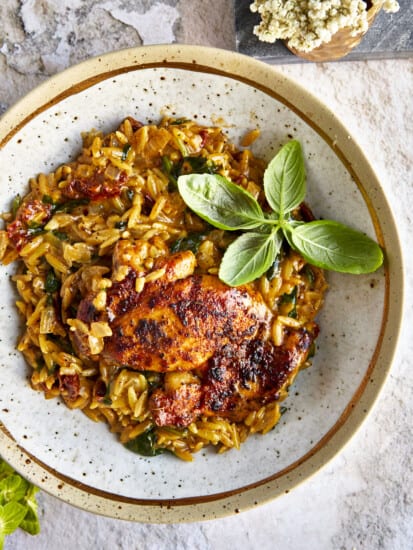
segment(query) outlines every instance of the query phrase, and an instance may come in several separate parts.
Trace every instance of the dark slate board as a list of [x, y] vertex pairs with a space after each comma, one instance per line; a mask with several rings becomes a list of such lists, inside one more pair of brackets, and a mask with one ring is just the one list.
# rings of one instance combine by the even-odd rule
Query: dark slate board
[[[381, 10], [368, 32], [357, 47], [341, 60], [350, 61], [372, 59], [404, 58], [413, 56], [413, 0], [399, 0], [400, 10], [394, 14], [389, 14]], [[260, 16], [251, 12], [249, 7], [253, 0], [235, 0], [236, 47], [239, 52], [248, 55], [267, 61], [279, 63], [305, 62], [304, 60], [292, 54], [280, 40], [272, 44], [261, 42], [253, 33], [253, 27], [260, 22]]]

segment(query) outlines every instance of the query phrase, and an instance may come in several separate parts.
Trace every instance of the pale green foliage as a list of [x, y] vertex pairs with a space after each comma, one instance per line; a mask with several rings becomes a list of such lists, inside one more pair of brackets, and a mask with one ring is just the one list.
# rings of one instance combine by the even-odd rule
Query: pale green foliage
[[35, 496], [38, 489], [15, 472], [4, 460], [0, 459], [0, 550], [4, 549], [3, 548], [5, 537], [13, 532], [19, 527], [33, 535], [39, 533], [40, 528], [37, 509], [38, 507]]

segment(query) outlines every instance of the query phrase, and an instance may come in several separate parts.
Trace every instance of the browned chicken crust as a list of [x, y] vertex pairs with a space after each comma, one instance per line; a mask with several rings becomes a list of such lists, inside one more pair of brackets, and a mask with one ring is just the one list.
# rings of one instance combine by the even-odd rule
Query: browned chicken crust
[[313, 334], [304, 329], [290, 331], [283, 346], [274, 346], [271, 342], [255, 339], [233, 345], [226, 345], [211, 357], [201, 374], [199, 383], [183, 384], [178, 388], [171, 391], [159, 389], [152, 394], [149, 404], [157, 426], [187, 426], [201, 414], [208, 416], [218, 415], [238, 422], [243, 420], [253, 411], [270, 402], [278, 399], [280, 390], [306, 359], [316, 333], [316, 326]]
[[[223, 283], [214, 275], [194, 273], [196, 262], [193, 252], [185, 251], [160, 260], [155, 267], [159, 275], [157, 279], [145, 283], [141, 291], [136, 290], [138, 273], [131, 266], [124, 280], [117, 281], [107, 290], [106, 309], [97, 312], [93, 304], [95, 295], [91, 292], [80, 303], [76, 318], [85, 323], [107, 321], [113, 334], [106, 338], [104, 348], [99, 358], [116, 367], [126, 366], [137, 371], [154, 371], [166, 374], [163, 386], [152, 393], [148, 404], [157, 426], [186, 426], [200, 415], [219, 415], [235, 421], [243, 420], [250, 412], [279, 397], [279, 391], [306, 359], [317, 332], [317, 325], [311, 322], [306, 329], [289, 329], [282, 346], [275, 346], [270, 339], [270, 329], [273, 315], [260, 294], [250, 285], [231, 287]], [[87, 346], [83, 341], [84, 335], [75, 331], [74, 341], [79, 353], [93, 359]], [[175, 379], [173, 384], [167, 384], [171, 374], [190, 372], [192, 376]], [[120, 240], [114, 255], [115, 261], [124, 246]]]

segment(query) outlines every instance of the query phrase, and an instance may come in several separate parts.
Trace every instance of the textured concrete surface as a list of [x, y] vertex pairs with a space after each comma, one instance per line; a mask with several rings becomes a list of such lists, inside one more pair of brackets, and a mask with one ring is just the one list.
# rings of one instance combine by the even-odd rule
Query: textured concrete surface
[[[275, 548], [331, 550], [410, 550], [413, 542], [413, 463], [411, 450], [413, 405], [413, 379], [411, 373], [413, 350], [410, 324], [413, 317], [413, 262], [411, 255], [413, 188], [413, 130], [411, 93], [413, 85], [413, 58], [395, 60], [320, 64], [280, 65], [279, 70], [294, 78], [326, 103], [341, 118], [364, 149], [382, 183], [394, 211], [405, 252], [406, 276], [406, 297], [405, 318], [398, 350], [390, 376], [372, 414], [342, 453], [314, 477], [284, 497], [254, 510], [221, 520], [185, 525], [145, 525], [113, 520], [86, 513], [41, 492], [39, 497], [42, 532], [35, 538], [17, 530], [6, 542], [6, 550], [71, 549], [89, 550], [93, 548], [154, 550], [175, 549], [201, 550], [233, 548], [271, 550]], [[235, 47], [234, 21], [229, 0], [164, 0], [156, 2], [141, 0], [3, 0], [0, 5], [0, 109], [5, 110], [27, 91], [52, 74], [90, 56], [115, 49], [156, 42], [179, 42], [204, 44], [231, 49]]]

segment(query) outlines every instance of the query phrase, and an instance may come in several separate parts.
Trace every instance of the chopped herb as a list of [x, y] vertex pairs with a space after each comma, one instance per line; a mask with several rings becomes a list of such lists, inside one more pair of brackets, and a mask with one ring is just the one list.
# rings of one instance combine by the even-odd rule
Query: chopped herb
[[314, 341], [313, 341], [310, 347], [309, 353], [308, 354], [307, 359], [309, 359], [313, 358], [316, 352], [316, 345]]
[[127, 227], [128, 222], [126, 220], [122, 220], [120, 221], [115, 223], [115, 228], [120, 230], [122, 231], [126, 229]]
[[63, 203], [58, 203], [54, 205], [53, 211], [55, 212], [59, 211], [60, 212], [71, 212], [71, 211], [79, 206], [81, 206], [89, 204], [89, 199], [82, 198], [84, 199], [74, 199], [66, 201]]
[[48, 370], [49, 374], [53, 374], [54, 373], [59, 369], [59, 365], [57, 363], [53, 362], [52, 363], [49, 369]]
[[[110, 386], [110, 382], [106, 387], [105, 395], [103, 396], [102, 403], [107, 406], [111, 406], [112, 404], [112, 400], [110, 396], [111, 392]], [[104, 383], [103, 381], [102, 379], [102, 383]]]
[[59, 240], [64, 241], [68, 240], [68, 236], [67, 233], [60, 231], [55, 230], [57, 231], [52, 231], [52, 234], [58, 238]]
[[283, 405], [280, 409], [280, 413], [281, 415], [285, 414], [288, 410], [288, 408], [284, 406]]
[[55, 203], [53, 201], [52, 197], [48, 195], [43, 195], [42, 200], [43, 203], [46, 204], [54, 205]]
[[126, 161], [127, 160], [127, 156], [130, 149], [131, 149], [131, 145], [129, 144], [125, 144], [122, 150], [122, 158], [121, 156], [122, 161]]
[[16, 216], [17, 211], [20, 206], [22, 202], [22, 198], [19, 193], [14, 198], [12, 202], [12, 207], [11, 209], [13, 216], [14, 219]]
[[171, 122], [170, 121], [170, 125], [181, 125], [191, 121], [188, 119], [182, 118], [178, 118]]
[[158, 455], [164, 452], [164, 449], [158, 448], [156, 446], [157, 441], [157, 437], [154, 429], [153, 428], [146, 431], [130, 441], [125, 443], [125, 447], [129, 450], [140, 455], [149, 457]]
[[59, 280], [56, 276], [53, 269], [50, 269], [47, 274], [46, 277], [45, 284], [44, 288], [46, 292], [51, 294], [55, 292], [59, 289], [60, 285], [60, 281]]
[[167, 155], [163, 155], [161, 159], [162, 164], [162, 168], [165, 173], [170, 174], [174, 168], [174, 164], [172, 161]]
[[45, 362], [44, 362], [43, 358], [39, 357], [37, 358], [36, 359], [36, 365], [35, 370], [40, 371], [45, 366]]
[[27, 232], [30, 237], [40, 234], [44, 232], [44, 225], [40, 224], [36, 222], [30, 222], [28, 225], [28, 227]]
[[173, 191], [177, 188], [177, 180], [179, 176], [190, 173], [200, 173], [214, 174], [217, 170], [217, 166], [207, 158], [203, 157], [197, 157], [185, 156], [174, 164], [168, 156], [164, 155], [162, 158], [162, 171], [167, 175]]
[[170, 251], [173, 253], [190, 250], [195, 254], [197, 253], [200, 245], [205, 238], [205, 234], [201, 233], [197, 233], [188, 233], [187, 237], [183, 237], [173, 242], [170, 247]]
[[162, 170], [167, 176], [169, 180], [170, 187], [169, 191], [172, 191], [177, 189], [177, 179], [176, 166], [171, 160], [168, 156], [164, 155], [161, 160], [162, 162]]
[[162, 384], [162, 377], [160, 373], [153, 371], [145, 371], [143, 373], [147, 381], [148, 385], [150, 389], [154, 389], [158, 387]]
[[297, 303], [297, 286], [295, 286], [291, 292], [292, 293], [287, 294], [287, 293], [283, 294], [280, 299], [280, 305], [285, 304], [290, 304], [293, 306], [292, 307], [288, 313], [288, 317], [295, 318], [297, 317], [296, 305]]
[[190, 156], [182, 158], [182, 164], [179, 175], [183, 174], [188, 172], [187, 168], [190, 167], [192, 173], [201, 173], [214, 174], [217, 170], [217, 166], [207, 158], [203, 157], [188, 157]]
[[[56, 335], [52, 334], [48, 334], [47, 339], [52, 341], [56, 343], [61, 349], [63, 351], [71, 355], [75, 354], [72, 346], [69, 339], [66, 339]], [[72, 316], [75, 317], [77, 313], [74, 309], [72, 312]]]
[[313, 288], [315, 281], [315, 276], [314, 272], [309, 264], [306, 264], [303, 270], [304, 274], [307, 278], [309, 282], [311, 290]]

